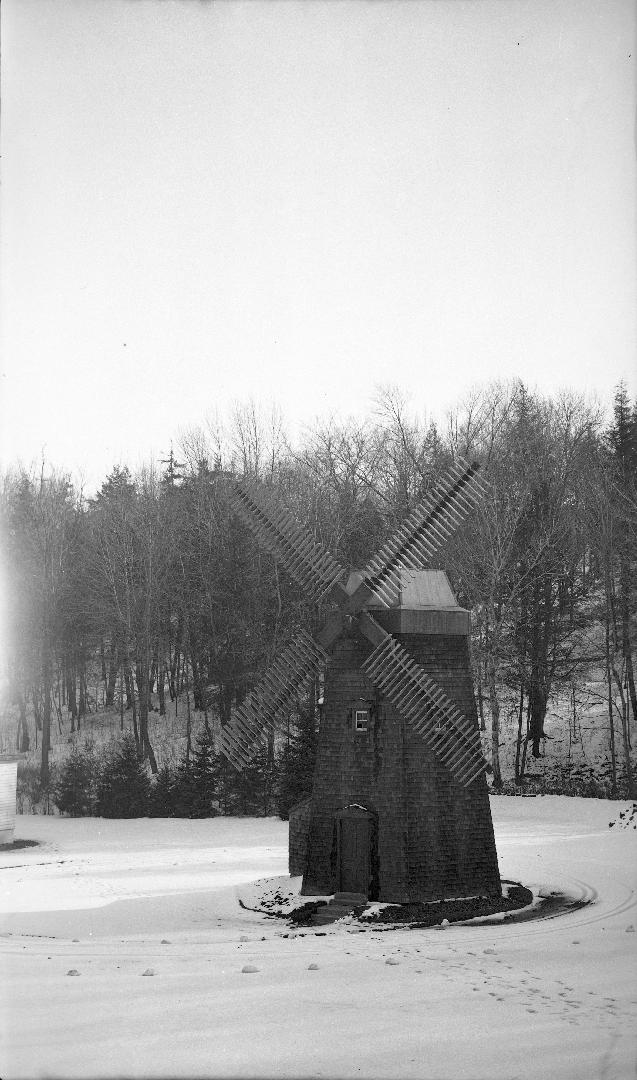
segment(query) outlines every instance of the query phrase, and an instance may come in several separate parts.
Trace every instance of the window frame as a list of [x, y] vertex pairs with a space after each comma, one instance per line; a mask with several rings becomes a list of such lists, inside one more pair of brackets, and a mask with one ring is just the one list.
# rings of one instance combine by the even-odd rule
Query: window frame
[[369, 710], [365, 709], [354, 709], [354, 730], [357, 732], [367, 732], [369, 729]]

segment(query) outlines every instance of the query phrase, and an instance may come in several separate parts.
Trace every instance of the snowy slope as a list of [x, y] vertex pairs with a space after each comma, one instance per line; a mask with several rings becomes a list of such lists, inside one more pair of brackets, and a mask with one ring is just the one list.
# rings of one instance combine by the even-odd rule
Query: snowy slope
[[637, 998], [636, 867], [637, 832], [619, 815], [629, 804], [555, 797], [520, 799], [493, 797], [492, 804], [502, 876], [522, 881], [537, 892], [564, 891], [584, 905], [556, 918], [429, 929], [356, 932], [352, 925], [336, 924], [321, 936], [242, 909], [237, 898], [250, 880], [286, 874], [287, 824], [274, 819], [153, 820], [115, 821], [18, 817], [16, 837], [39, 840], [39, 846], [0, 853], [2, 1078], [43, 1076], [370, 1077], [480, 1080], [625, 1079], [635, 1074]]

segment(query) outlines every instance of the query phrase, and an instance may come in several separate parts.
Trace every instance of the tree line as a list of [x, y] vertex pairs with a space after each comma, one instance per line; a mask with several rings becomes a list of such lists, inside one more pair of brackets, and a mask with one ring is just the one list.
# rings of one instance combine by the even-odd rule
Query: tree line
[[500, 747], [502, 703], [516, 702], [517, 730], [515, 780], [523, 779], [528, 757], [541, 754], [547, 708], [556, 692], [579, 685], [593, 665], [604, 670], [612, 790], [634, 794], [630, 757], [632, 720], [637, 712], [634, 659], [637, 630], [637, 407], [620, 384], [608, 413], [572, 392], [546, 398], [518, 382], [480, 387], [450, 412], [444, 425], [421, 422], [395, 388], [379, 392], [373, 411], [362, 421], [322, 420], [293, 447], [276, 412], [265, 417], [254, 404], [237, 407], [227, 423], [189, 431], [163, 461], [135, 472], [116, 465], [94, 496], [87, 497], [59, 470], [12, 468], [0, 478], [0, 523], [6, 600], [5, 710], [15, 722], [15, 747], [24, 752], [38, 739], [43, 785], [48, 777], [52, 723], [79, 730], [87, 710], [98, 706], [90, 687], [99, 678], [103, 708], [120, 710], [122, 728], [131, 727], [137, 755], [156, 774], [158, 767], [149, 731], [149, 709], [165, 714], [167, 701], [183, 695], [186, 703], [186, 761], [191, 750], [191, 707], [225, 723], [298, 625], [315, 630], [327, 612], [309, 603], [274, 558], [263, 552], [233, 511], [231, 493], [236, 478], [258, 478], [345, 566], [362, 567], [457, 456], [481, 461], [489, 493], [440, 558], [461, 603], [473, 610], [472, 651], [481, 724], [490, 735], [494, 787], [501, 787]]

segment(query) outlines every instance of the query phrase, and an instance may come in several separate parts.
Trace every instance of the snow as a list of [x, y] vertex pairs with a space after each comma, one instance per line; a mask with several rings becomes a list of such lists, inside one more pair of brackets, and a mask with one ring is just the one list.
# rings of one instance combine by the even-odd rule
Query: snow
[[287, 824], [274, 819], [151, 820], [117, 821], [18, 816], [16, 840], [37, 840], [39, 845], [0, 852], [1, 1077], [5, 1080], [23, 1077], [390, 1077], [426, 1080], [579, 1080], [590, 1077], [622, 1080], [634, 1074], [637, 1055], [637, 956], [635, 895], [637, 832], [621, 826], [632, 804], [560, 797], [491, 798], [502, 876], [530, 887], [536, 896], [562, 892], [582, 905], [548, 918], [480, 922], [429, 929], [362, 930], [351, 920], [319, 928], [297, 928], [239, 905], [267, 894], [296, 895], [300, 880], [287, 878]]

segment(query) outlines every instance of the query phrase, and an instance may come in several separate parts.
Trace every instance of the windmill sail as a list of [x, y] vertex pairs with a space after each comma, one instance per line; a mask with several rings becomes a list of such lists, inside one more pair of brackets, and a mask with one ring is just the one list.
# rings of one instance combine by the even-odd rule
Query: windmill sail
[[388, 634], [362, 665], [364, 671], [409, 723], [413, 729], [431, 748], [439, 759], [463, 787], [467, 787], [488, 767], [482, 753], [479, 733], [471, 718], [464, 715], [442, 690], [422, 669], [396, 640]]
[[274, 729], [277, 719], [293, 704], [298, 693], [327, 661], [327, 655], [319, 644], [308, 634], [302, 631], [297, 636], [276, 659], [264, 677], [235, 711], [230, 722], [222, 729], [221, 750], [239, 769], [249, 763], [265, 732], [269, 729]]
[[298, 635], [235, 713], [222, 733], [221, 749], [239, 769], [249, 762], [265, 731], [273, 728], [279, 715], [289, 708], [300, 688], [328, 662], [327, 650], [342, 631], [344, 619], [357, 618], [360, 628], [376, 646], [363, 665], [363, 669], [462, 785], [467, 786], [486, 769], [478, 730], [401, 646], [364, 611], [371, 597], [389, 608], [400, 604], [401, 570], [424, 570], [488, 488], [477, 476], [479, 465], [458, 460], [446, 476], [414, 510], [363, 571], [363, 581], [351, 595], [345, 587], [345, 571], [308, 531], [299, 527], [289, 512], [276, 505], [260, 485], [246, 482], [236, 486], [234, 497], [235, 509], [268, 552], [274, 554], [315, 600], [331, 591], [342, 613], [332, 617], [315, 642], [306, 632]]
[[363, 573], [364, 581], [385, 606], [390, 607], [400, 603], [400, 568], [419, 570], [427, 568], [443, 546], [488, 489], [486, 484], [477, 477], [478, 465], [459, 461], [452, 466], [444, 480], [414, 509], [393, 535], [369, 562]]
[[234, 504], [236, 510], [266, 550], [280, 559], [292, 577], [306, 589], [312, 599], [317, 600], [344, 579], [345, 573], [343, 568], [309, 531], [298, 526], [289, 512], [278, 506], [256, 484], [245, 481], [235, 487]]

